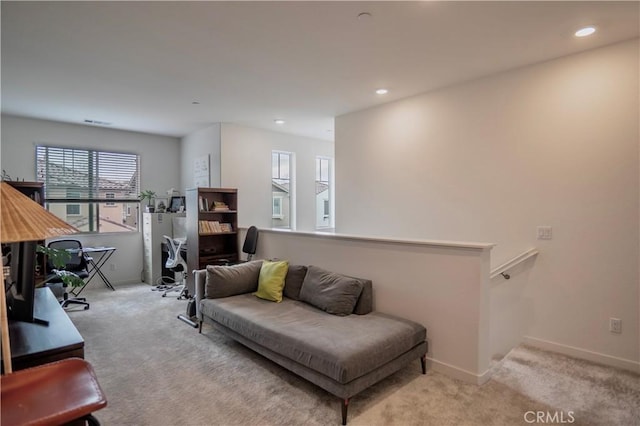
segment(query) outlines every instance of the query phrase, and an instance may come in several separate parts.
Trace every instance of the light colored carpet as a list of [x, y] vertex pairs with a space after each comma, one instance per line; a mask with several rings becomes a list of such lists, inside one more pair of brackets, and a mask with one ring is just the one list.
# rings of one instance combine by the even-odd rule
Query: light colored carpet
[[[92, 302], [90, 310], [69, 311], [69, 315], [85, 339], [85, 356], [93, 365], [108, 399], [108, 407], [95, 414], [103, 425], [340, 425], [339, 399], [218, 333], [213, 327], [205, 325], [203, 335], [175, 318], [186, 310], [186, 301], [178, 301], [175, 296], [163, 298], [144, 284], [119, 287], [115, 292], [94, 283], [82, 293]], [[497, 364], [492, 380], [480, 387], [463, 383], [432, 371], [422, 376], [418, 361], [353, 398], [349, 408], [348, 425], [526, 425], [525, 414], [529, 411], [549, 413], [559, 422], [586, 425], [640, 425], [640, 376], [525, 346], [517, 348]]]

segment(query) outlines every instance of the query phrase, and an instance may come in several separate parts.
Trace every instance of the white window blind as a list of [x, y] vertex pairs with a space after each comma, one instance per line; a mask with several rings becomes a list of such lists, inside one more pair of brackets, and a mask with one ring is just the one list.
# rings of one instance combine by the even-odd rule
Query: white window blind
[[[45, 183], [45, 201], [50, 202], [103, 202], [107, 200], [111, 203], [120, 202], [133, 202], [138, 201], [139, 189], [139, 156], [134, 154], [120, 153], [80, 149], [43, 146], [36, 146], [37, 180]], [[78, 199], [69, 199], [67, 193], [78, 194]]]
[[131, 215], [132, 207], [137, 209], [139, 204], [139, 156], [135, 154], [121, 153], [92, 150], [46, 146], [36, 146], [37, 180], [44, 183], [46, 207], [49, 211], [83, 232], [95, 233], [122, 232], [133, 232], [138, 230], [138, 214]]

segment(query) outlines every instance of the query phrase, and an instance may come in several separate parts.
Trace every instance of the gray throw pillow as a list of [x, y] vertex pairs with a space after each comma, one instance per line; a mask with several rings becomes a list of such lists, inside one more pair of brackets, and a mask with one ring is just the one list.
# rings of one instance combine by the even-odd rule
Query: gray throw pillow
[[325, 270], [321, 268], [313, 266], [309, 266], [300, 293], [300, 300], [308, 303], [328, 313], [341, 316], [345, 316], [352, 313], [359, 297], [362, 291], [363, 285], [361, 281], [344, 275]]
[[288, 298], [295, 300], [299, 300], [299, 296], [302, 285], [307, 272], [307, 267], [303, 265], [289, 265], [289, 266], [285, 280], [285, 286], [283, 291], [283, 295]]
[[205, 282], [205, 297], [210, 299], [227, 297], [256, 291], [258, 284], [258, 280], [262, 263], [260, 260], [229, 266], [207, 265], [207, 274]]
[[373, 311], [372, 288], [372, 281], [368, 279], [353, 277], [352, 278], [359, 280], [363, 284], [363, 288], [359, 298], [354, 308], [353, 313], [359, 315], [364, 315], [369, 313]]

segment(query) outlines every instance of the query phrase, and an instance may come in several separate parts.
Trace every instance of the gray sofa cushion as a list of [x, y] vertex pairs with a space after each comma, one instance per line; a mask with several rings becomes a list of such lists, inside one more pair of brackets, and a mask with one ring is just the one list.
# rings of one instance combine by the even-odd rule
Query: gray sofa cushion
[[285, 278], [285, 286], [283, 292], [284, 296], [294, 300], [299, 300], [299, 294], [305, 277], [307, 272], [307, 267], [303, 265], [289, 265], [289, 269]]
[[359, 278], [355, 277], [350, 277], [356, 279], [360, 281], [363, 285], [363, 289], [353, 311], [354, 314], [362, 315], [367, 314], [373, 311], [373, 300], [372, 281], [368, 279]]
[[411, 321], [376, 312], [365, 315], [353, 315], [342, 317], [328, 314], [303, 302], [285, 299], [278, 304], [255, 298], [250, 293], [232, 297], [202, 300], [200, 308], [204, 315], [250, 340], [297, 363], [323, 374], [343, 384], [362, 376], [397, 358], [419, 345], [424, 345], [426, 330], [423, 326]]
[[261, 259], [256, 261], [248, 262], [230, 266], [211, 265], [207, 266], [207, 274], [205, 284], [205, 298], [222, 298], [256, 291], [258, 284], [258, 280], [262, 263]]
[[300, 300], [308, 303], [331, 314], [343, 316], [350, 315], [353, 311], [363, 288], [363, 283], [359, 280], [311, 265], [307, 268], [307, 272], [300, 293]]

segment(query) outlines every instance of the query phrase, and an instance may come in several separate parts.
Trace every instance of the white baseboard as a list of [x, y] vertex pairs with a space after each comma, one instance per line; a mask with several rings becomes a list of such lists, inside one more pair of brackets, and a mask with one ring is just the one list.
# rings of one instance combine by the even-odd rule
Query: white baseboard
[[[640, 362], [616, 357], [579, 348], [561, 344], [529, 336], [523, 336], [523, 343], [542, 349], [547, 350], [582, 359], [635, 372], [640, 374]], [[486, 383], [491, 378], [493, 371], [491, 367], [481, 374], [477, 374], [462, 368], [428, 357], [427, 358], [427, 367], [433, 370], [464, 382], [479, 385]]]
[[482, 385], [491, 378], [492, 370], [488, 368], [483, 374], [476, 374], [467, 370], [442, 362], [429, 357], [427, 357], [427, 367], [435, 371], [465, 382], [478, 385]]
[[594, 362], [635, 372], [640, 374], [640, 362], [616, 357], [571, 346], [545, 340], [529, 336], [523, 336], [523, 343], [542, 349], [560, 353], [566, 355]]

